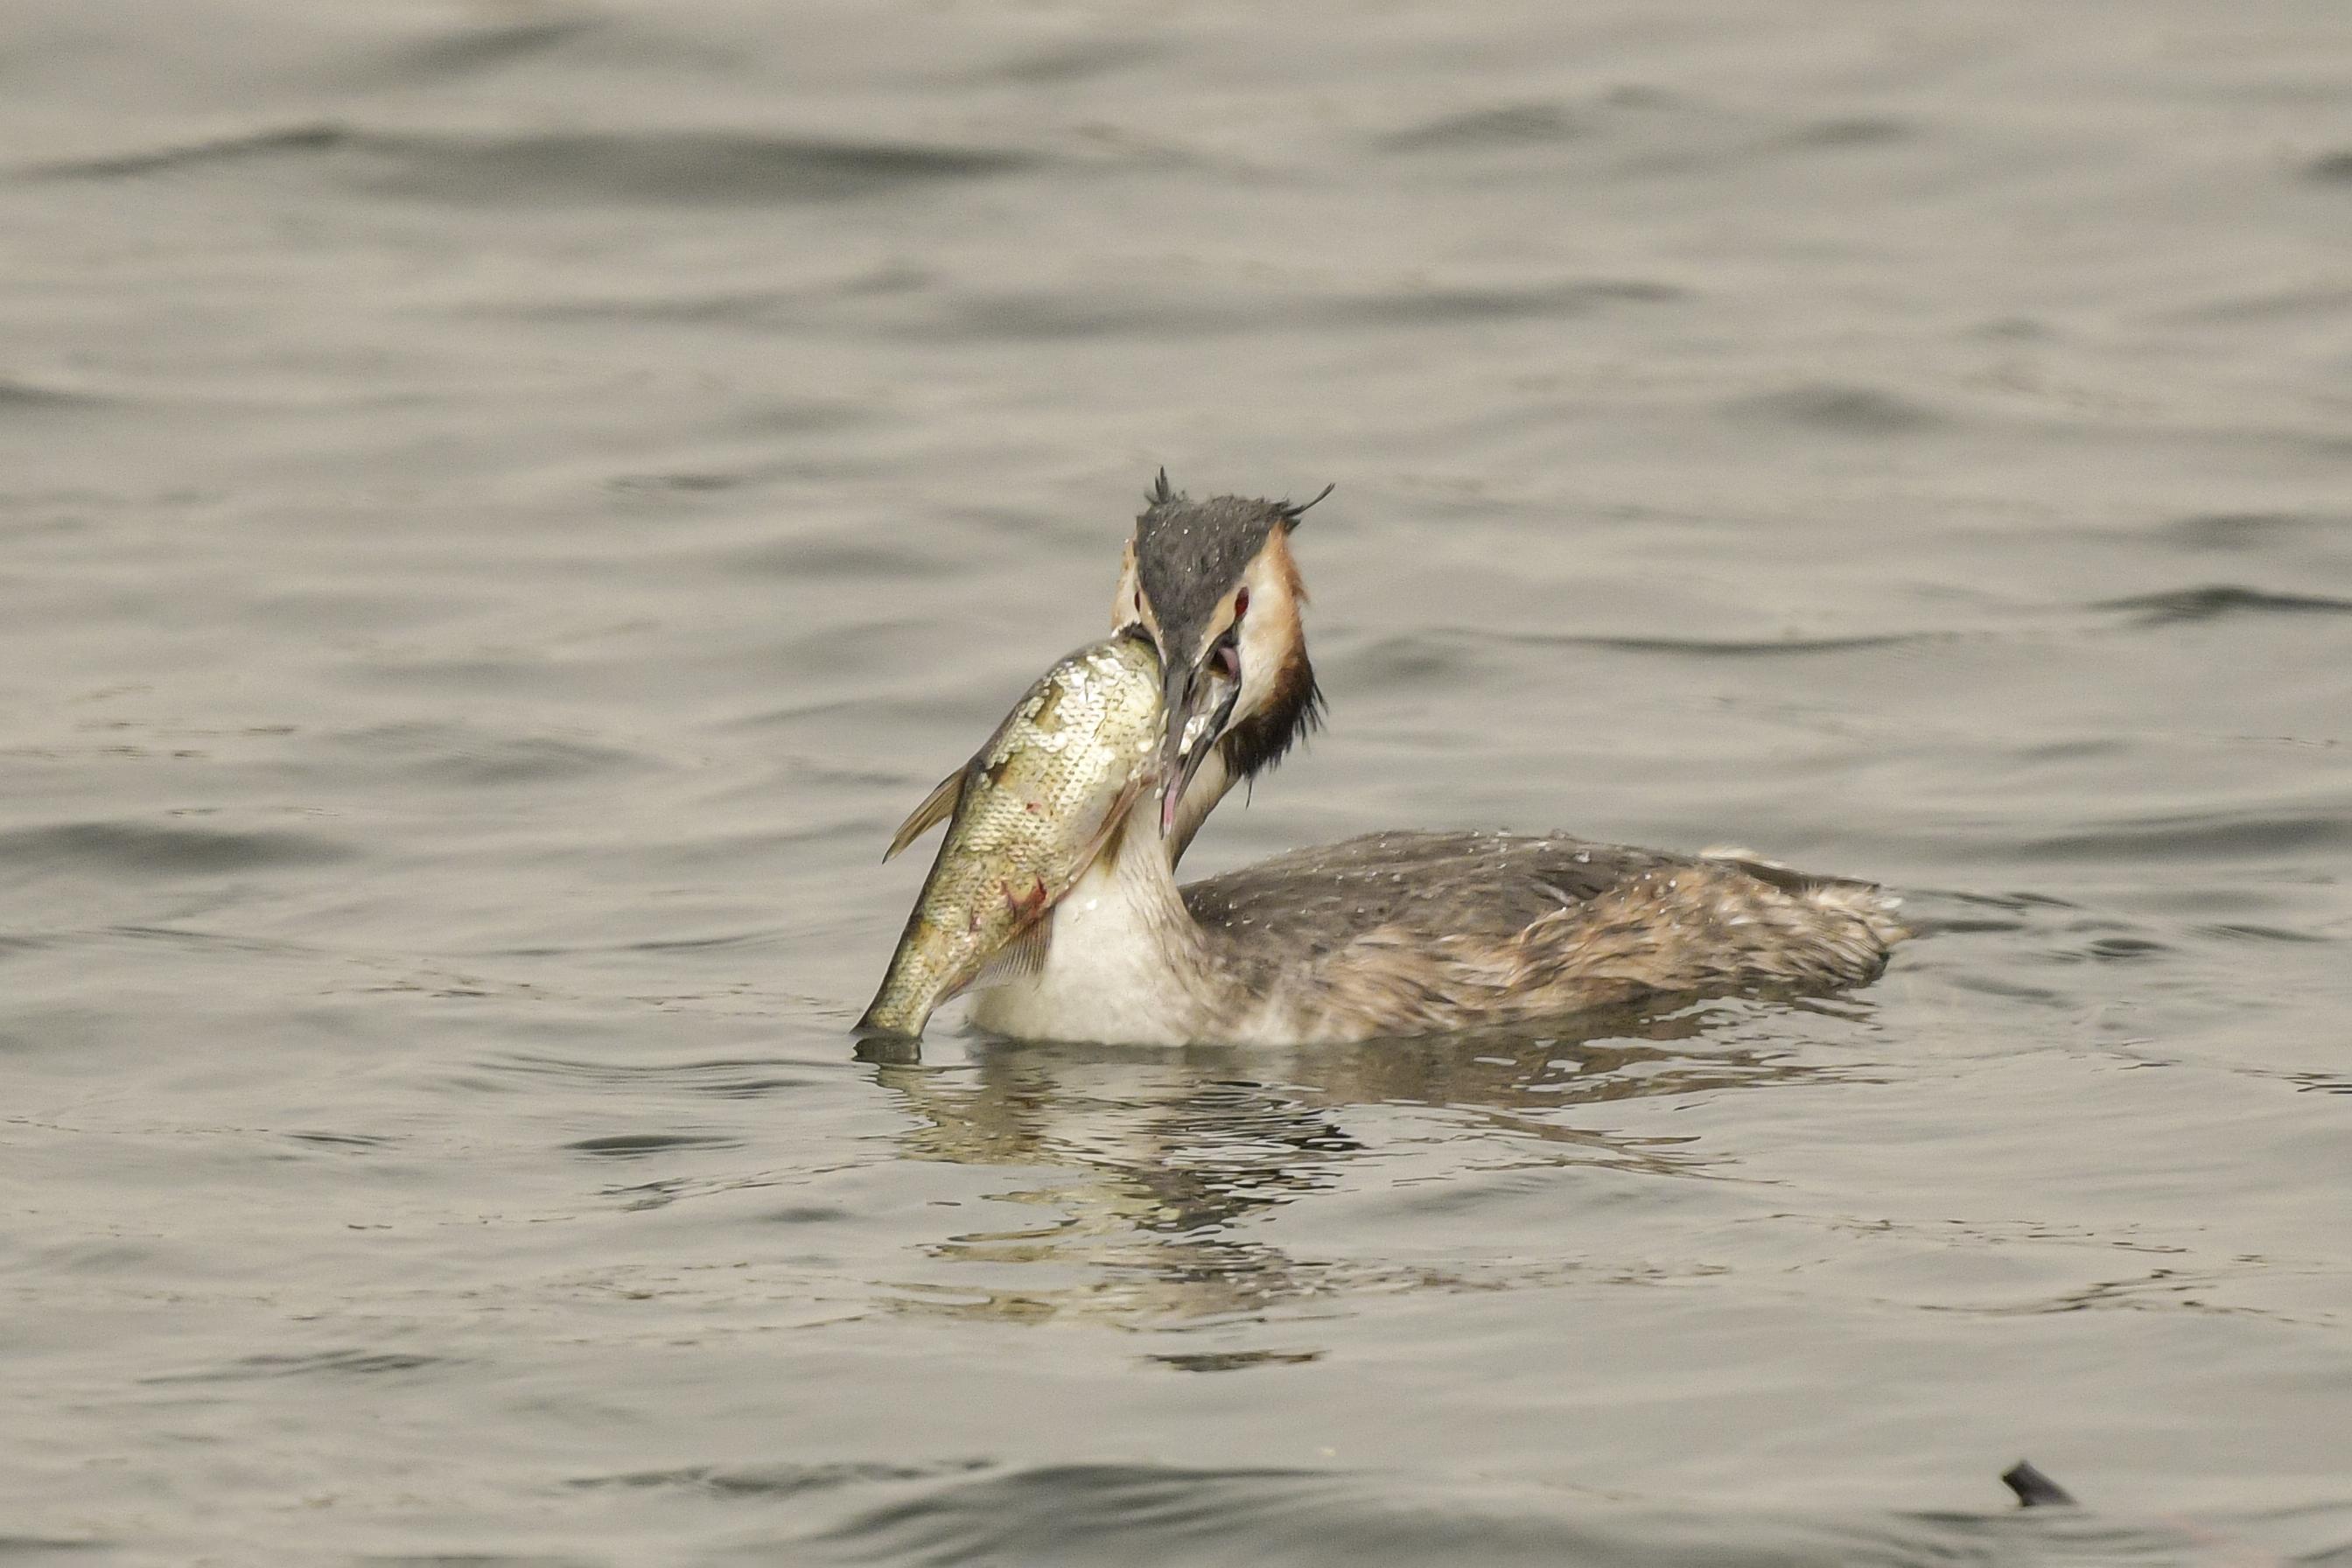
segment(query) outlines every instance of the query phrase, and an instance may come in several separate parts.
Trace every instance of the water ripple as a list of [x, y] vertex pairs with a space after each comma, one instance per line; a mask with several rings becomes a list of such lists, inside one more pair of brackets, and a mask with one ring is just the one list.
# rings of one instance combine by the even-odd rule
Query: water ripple
[[2257, 511], [2203, 512], [2176, 520], [2161, 531], [2165, 541], [2189, 550], [2220, 552], [2256, 551], [2314, 531], [2321, 525], [2319, 519], [2297, 513]]
[[1703, 660], [1820, 657], [1942, 644], [1956, 640], [1957, 633], [1927, 631], [1768, 638], [1714, 638], [1700, 637], [1625, 636], [1521, 631], [1468, 626], [1447, 626], [1378, 639], [1352, 655], [1366, 682], [1440, 686], [1459, 679], [1469, 662], [1462, 650], [1479, 647], [1589, 649], [1629, 654]]
[[0, 1532], [0, 1560], [22, 1559], [27, 1562], [45, 1562], [57, 1554], [66, 1552], [98, 1552], [110, 1551], [117, 1543], [109, 1538], [95, 1536], [62, 1536], [9, 1532]]
[[1439, 287], [1370, 295], [1323, 304], [1315, 313], [1335, 323], [1444, 322], [1569, 316], [1618, 303], [1650, 304], [1676, 302], [1688, 297], [1685, 289], [1659, 281], [1642, 279], [1572, 279], [1516, 287]]
[[36, 165], [20, 171], [25, 178], [47, 181], [121, 179], [245, 162], [260, 157], [339, 157], [335, 172], [383, 194], [457, 204], [559, 205], [601, 201], [666, 205], [711, 205], [833, 201], [878, 194], [918, 184], [992, 177], [1034, 166], [1037, 154], [1006, 149], [800, 136], [721, 130], [563, 131], [524, 133], [371, 132], [336, 123], [305, 123], [191, 142]]
[[450, 1363], [446, 1357], [347, 1348], [303, 1354], [265, 1353], [243, 1357], [219, 1367], [192, 1372], [159, 1374], [141, 1380], [150, 1384], [215, 1383], [320, 1376], [373, 1377], [406, 1373]]
[[1876, 437], [1922, 433], [1948, 424], [1947, 416], [1928, 406], [1881, 388], [1822, 382], [1736, 400], [1729, 407], [1737, 416], [1799, 425], [1847, 435]]
[[1484, 108], [1449, 115], [1379, 137], [1376, 145], [1389, 152], [1408, 153], [1467, 152], [1561, 142], [1587, 134], [1591, 129], [1590, 123], [1559, 103], [1528, 102]]
[[1887, 116], [1855, 116], [1828, 119], [1801, 127], [1782, 139], [1784, 146], [1836, 149], [1881, 146], [1910, 140], [1917, 134], [1917, 128], [1905, 120]]
[[1933, 632], [1868, 634], [1835, 637], [1727, 639], [1685, 637], [1518, 634], [1486, 634], [1465, 632], [1465, 637], [1485, 637], [1493, 641], [1598, 648], [1633, 653], [1707, 658], [1787, 658], [1877, 650], [1952, 641], [1954, 634]]
[[104, 407], [114, 405], [117, 400], [99, 395], [8, 377], [0, 377], [0, 414], [55, 411]]
[[[1170, 1564], [1256, 1563], [1360, 1565], [1370, 1563], [1706, 1563], [1720, 1568], [1800, 1568], [1830, 1562], [1897, 1568], [1951, 1563], [2137, 1564], [2190, 1562], [2209, 1554], [2216, 1538], [2203, 1530], [2166, 1523], [2135, 1524], [2066, 1507], [1979, 1513], [1814, 1513], [1647, 1507], [1571, 1490], [1490, 1484], [1434, 1494], [1406, 1477], [1302, 1469], [1188, 1469], [1166, 1466], [1108, 1463], [1040, 1467], [934, 1484], [793, 1542], [795, 1552], [838, 1563], [1092, 1563], [1112, 1559]], [[760, 1561], [782, 1543], [768, 1541], [746, 1554]]]
[[1689, 298], [1688, 289], [1662, 280], [1635, 278], [1570, 278], [1494, 284], [1404, 282], [1336, 292], [1270, 290], [1180, 294], [1123, 283], [1114, 287], [1064, 287], [1047, 290], [976, 290], [954, 296], [936, 313], [918, 314], [887, 329], [908, 337], [935, 338], [943, 329], [959, 337], [986, 340], [1077, 339], [1113, 336], [1162, 338], [1174, 334], [1200, 336], [1307, 329], [1391, 328], [1575, 317], [1611, 308], [1673, 303]]
[[2067, 859], [2107, 859], [2142, 865], [2153, 860], [2198, 858], [2252, 859], [2303, 854], [2316, 849], [2352, 846], [2352, 803], [2304, 809], [2199, 813], [2136, 817], [2033, 840], [2023, 847], [2028, 855]]
[[235, 831], [117, 820], [71, 823], [0, 832], [0, 862], [21, 873], [29, 868], [95, 870], [110, 874], [144, 877], [200, 876], [264, 868], [331, 863], [352, 857], [352, 849], [319, 836], [278, 830]]
[[716, 1135], [684, 1132], [649, 1132], [599, 1136], [579, 1140], [563, 1145], [570, 1151], [596, 1157], [616, 1159], [636, 1159], [674, 1150], [741, 1147], [740, 1140]]
[[276, 127], [160, 147], [35, 164], [18, 170], [20, 176], [31, 180], [97, 180], [122, 178], [283, 154], [319, 152], [349, 145], [356, 139], [348, 129], [331, 123], [315, 122]]
[[488, 26], [427, 39], [404, 48], [388, 61], [380, 75], [388, 80], [425, 81], [473, 75], [499, 69], [554, 49], [596, 29], [600, 19], [583, 15], [536, 18]]
[[401, 774], [425, 784], [463, 788], [539, 786], [647, 768], [655, 760], [639, 752], [573, 736], [504, 732], [466, 724], [436, 721], [396, 723], [336, 736], [337, 745], [352, 752], [374, 775]]
[[[485, 1063], [490, 1070], [592, 1086], [626, 1088], [633, 1093], [675, 1089], [728, 1099], [751, 1098], [772, 1089], [807, 1088], [817, 1080], [805, 1075], [778, 1071], [779, 1067], [798, 1066], [780, 1058], [747, 1058], [671, 1063], [595, 1062], [549, 1057], [517, 1055]], [[612, 1147], [588, 1152], [613, 1152]], [[611, 1140], [588, 1140], [609, 1144]]]
[[980, 80], [997, 79], [1032, 87], [1074, 83], [1149, 64], [1165, 52], [1159, 45], [1136, 38], [1103, 38], [1018, 56], [978, 73]]
[[2204, 584], [2096, 602], [2087, 608], [2132, 613], [2139, 626], [2154, 627], [2186, 622], [2200, 622], [2243, 615], [2352, 615], [2352, 599], [2273, 591], [2235, 584]]
[[989, 1468], [985, 1459], [909, 1465], [850, 1461], [819, 1464], [781, 1464], [753, 1467], [698, 1466], [577, 1478], [567, 1484], [582, 1489], [677, 1489], [722, 1497], [787, 1498], [848, 1486], [919, 1480], [970, 1473]]
[[2307, 180], [2325, 184], [2352, 184], [2352, 151], [2336, 151], [2314, 158], [2305, 164], [2303, 174]]

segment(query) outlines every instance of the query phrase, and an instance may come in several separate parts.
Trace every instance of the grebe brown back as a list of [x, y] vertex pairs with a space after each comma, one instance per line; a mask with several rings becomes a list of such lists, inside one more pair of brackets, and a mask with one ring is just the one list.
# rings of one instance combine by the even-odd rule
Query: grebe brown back
[[1306, 507], [1224, 496], [1198, 503], [1175, 491], [1161, 472], [1129, 542], [1114, 605], [1114, 626], [1143, 625], [1160, 650], [1167, 692], [1160, 796], [1139, 802], [1099, 860], [1056, 907], [1041, 963], [978, 996], [972, 1021], [1010, 1035], [1134, 1042], [1297, 1043], [1412, 1035], [1524, 1023], [1654, 998], [1759, 992], [1822, 993], [1874, 980], [1904, 931], [1891, 899], [1871, 883], [1800, 873], [1738, 850], [1681, 855], [1556, 836], [1394, 831], [1300, 850], [1179, 888], [1171, 868], [1224, 794], [1273, 765], [1319, 721], [1322, 707], [1299, 613], [1307, 596], [1288, 542]]

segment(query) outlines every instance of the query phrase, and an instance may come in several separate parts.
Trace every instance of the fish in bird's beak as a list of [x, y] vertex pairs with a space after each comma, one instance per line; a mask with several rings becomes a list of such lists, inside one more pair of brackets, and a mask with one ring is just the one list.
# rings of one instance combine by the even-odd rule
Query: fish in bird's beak
[[1207, 630], [1188, 637], [1181, 627], [1163, 628], [1160, 650], [1164, 673], [1164, 730], [1160, 750], [1160, 832], [1171, 832], [1182, 796], [1225, 730], [1241, 689], [1239, 656], [1230, 627], [1193, 657], [1188, 657]]

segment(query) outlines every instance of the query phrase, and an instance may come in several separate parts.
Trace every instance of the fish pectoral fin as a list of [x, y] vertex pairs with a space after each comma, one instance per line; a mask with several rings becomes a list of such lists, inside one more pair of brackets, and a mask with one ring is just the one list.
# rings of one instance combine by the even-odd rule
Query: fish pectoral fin
[[[978, 990], [1035, 978], [1042, 973], [1053, 936], [1055, 906], [1097, 858], [1112, 848], [1128, 810], [1140, 791], [1140, 781], [1130, 779], [1122, 789], [1101, 830], [1088, 838], [1070, 862], [1068, 875], [1051, 881], [1039, 878], [1032, 894], [1017, 900], [1024, 907], [1033, 900], [1041, 912], [986, 962], [966, 989]], [[1006, 896], [1011, 901], [1015, 898], [1008, 887]]]
[[1051, 939], [1053, 923], [1050, 913], [1025, 928], [987, 962], [969, 987], [977, 990], [1034, 978], [1042, 973]]
[[883, 857], [885, 862], [895, 857], [928, 831], [949, 818], [959, 804], [966, 771], [960, 767], [940, 782], [898, 828]]

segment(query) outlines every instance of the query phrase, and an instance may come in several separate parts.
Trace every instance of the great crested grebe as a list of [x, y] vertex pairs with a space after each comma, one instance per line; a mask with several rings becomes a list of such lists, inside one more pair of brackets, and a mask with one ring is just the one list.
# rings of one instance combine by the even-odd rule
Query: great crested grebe
[[970, 1016], [980, 1026], [1016, 1036], [1131, 1043], [1315, 1043], [1520, 1025], [1651, 998], [1766, 991], [1817, 994], [1874, 980], [1903, 935], [1892, 899], [1870, 883], [1800, 873], [1736, 850], [1683, 856], [1567, 837], [1421, 831], [1381, 833], [1297, 851], [1180, 887], [1172, 868], [1220, 798], [1274, 764], [1321, 719], [1321, 698], [1307, 651], [1299, 607], [1307, 598], [1288, 542], [1307, 506], [1224, 496], [1197, 502], [1173, 489], [1161, 471], [1130, 538], [1114, 605], [1113, 626], [1142, 625], [1160, 650], [1167, 692], [1160, 792], [1138, 802], [1098, 860], [1054, 910], [1041, 958], [977, 995]]

